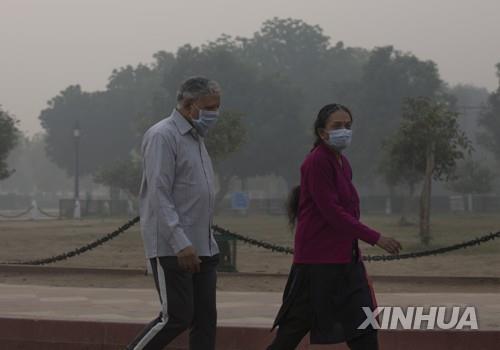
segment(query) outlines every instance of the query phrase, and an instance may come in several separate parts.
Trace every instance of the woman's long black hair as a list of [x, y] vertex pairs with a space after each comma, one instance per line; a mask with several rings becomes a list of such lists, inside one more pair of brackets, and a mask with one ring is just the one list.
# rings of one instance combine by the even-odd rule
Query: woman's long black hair
[[[327, 121], [330, 115], [335, 112], [339, 110], [346, 111], [344, 112], [348, 113], [352, 121], [353, 119], [351, 111], [346, 107], [340, 104], [332, 103], [334, 104], [328, 104], [321, 108], [316, 118], [313, 131], [315, 136], [315, 141], [313, 147], [311, 151], [323, 142], [319, 134], [319, 129], [324, 129]], [[300, 192], [300, 186], [298, 185], [293, 187], [289, 194], [286, 204], [286, 206], [288, 217], [288, 221], [291, 229], [294, 229], [298, 215], [299, 208]]]

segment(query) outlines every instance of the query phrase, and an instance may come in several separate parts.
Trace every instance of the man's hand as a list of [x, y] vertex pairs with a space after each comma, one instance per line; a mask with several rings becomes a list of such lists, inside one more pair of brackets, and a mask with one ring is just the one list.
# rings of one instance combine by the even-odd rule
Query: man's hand
[[399, 252], [402, 248], [402, 245], [396, 240], [392, 238], [383, 236], [380, 236], [380, 237], [376, 244], [378, 246], [386, 251], [391, 254], [399, 254]]
[[198, 256], [193, 246], [188, 246], [182, 250], [177, 254], [178, 262], [181, 269], [188, 271], [192, 273], [200, 272], [200, 265], [201, 261]]

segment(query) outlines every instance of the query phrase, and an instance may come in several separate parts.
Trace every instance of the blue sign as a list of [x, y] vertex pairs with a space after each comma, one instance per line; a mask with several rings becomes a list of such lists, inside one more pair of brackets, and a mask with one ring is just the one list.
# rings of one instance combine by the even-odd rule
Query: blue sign
[[249, 198], [247, 193], [243, 192], [233, 192], [231, 198], [231, 208], [241, 210], [248, 209], [249, 205]]

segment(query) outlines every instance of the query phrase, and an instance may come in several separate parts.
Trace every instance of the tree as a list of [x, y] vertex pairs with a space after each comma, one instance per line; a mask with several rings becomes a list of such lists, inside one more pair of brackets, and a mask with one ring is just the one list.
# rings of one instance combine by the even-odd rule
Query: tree
[[[470, 142], [460, 129], [457, 121], [458, 115], [450, 110], [448, 104], [441, 101], [436, 101], [426, 97], [419, 97], [406, 99], [403, 108], [403, 120], [387, 150], [391, 164], [392, 169], [388, 172], [394, 182], [403, 181], [404, 176], [411, 176], [415, 179], [423, 178], [423, 184], [420, 199], [420, 232], [421, 242], [427, 246], [430, 242], [430, 214], [431, 186], [432, 180], [450, 180], [454, 176], [457, 160], [463, 159], [466, 151], [470, 153], [471, 149]], [[399, 175], [398, 170], [402, 171]]]
[[20, 136], [20, 132], [17, 127], [17, 121], [13, 118], [6, 112], [2, 110], [0, 104], [0, 181], [7, 178], [15, 171], [9, 169], [7, 162], [8, 154], [13, 150], [17, 143]]
[[48, 159], [45, 151], [46, 145], [46, 134], [39, 133], [30, 137], [24, 136], [20, 136], [16, 146], [11, 153], [9, 157], [9, 162], [16, 171], [11, 177], [2, 182], [2, 188], [17, 192], [27, 194], [43, 192], [49, 192], [54, 193], [58, 191], [73, 190], [73, 184], [70, 178], [68, 178], [65, 172]]
[[213, 160], [215, 169], [217, 169], [219, 184], [219, 189], [216, 200], [215, 207], [219, 208], [222, 201], [229, 189], [229, 186], [234, 175], [234, 172], [224, 167], [224, 161], [233, 154], [239, 150], [246, 141], [246, 130], [243, 125], [242, 120], [242, 114], [235, 112], [223, 111], [218, 122], [213, 130], [209, 134], [206, 140], [207, 149]]
[[[172, 107], [171, 102], [175, 96], [169, 96], [167, 92], [162, 85], [164, 74], [170, 70], [176, 59], [174, 55], [163, 51], [159, 51], [152, 56], [156, 60], [150, 65], [139, 64], [137, 67], [128, 66], [113, 70], [106, 90], [120, 96], [130, 102], [127, 106], [129, 109], [125, 112], [132, 121], [132, 128], [135, 135], [141, 137], [143, 132], [156, 121], [168, 115]], [[137, 137], [137, 142], [136, 147], [141, 138]]]
[[382, 141], [395, 132], [401, 121], [401, 112], [405, 99], [421, 96], [436, 98], [441, 96], [444, 85], [440, 78], [436, 64], [431, 61], [422, 61], [412, 54], [399, 52], [391, 46], [375, 48], [371, 53], [368, 62], [364, 65], [362, 75], [358, 84], [352, 88], [357, 89], [352, 93], [356, 98], [353, 108], [355, 118], [353, 126], [354, 133], [353, 144], [349, 153], [352, 159], [353, 167], [362, 170], [357, 177], [358, 181], [367, 184], [373, 184], [375, 179], [373, 175], [383, 156]]
[[387, 185], [391, 189], [399, 185], [405, 185], [408, 189], [408, 195], [405, 196], [399, 224], [405, 226], [410, 224], [408, 217], [411, 209], [411, 205], [414, 195], [416, 187], [423, 179], [423, 175], [419, 170], [416, 162], [418, 150], [413, 143], [409, 140], [401, 133], [396, 133], [394, 137], [384, 140], [383, 147], [384, 154], [380, 163], [378, 171], [382, 174]]
[[[480, 135], [483, 145], [493, 153], [498, 161], [500, 161], [500, 83], [498, 89], [489, 96], [486, 112], [483, 112], [480, 121], [480, 125], [485, 129]], [[496, 64], [497, 72], [497, 76], [500, 82], [500, 63]]]
[[134, 128], [134, 102], [126, 95], [114, 90], [102, 92], [83, 92], [80, 86], [76, 85], [67, 88], [48, 102], [49, 107], [41, 112], [40, 117], [41, 123], [47, 134], [47, 153], [50, 159], [70, 175], [74, 175], [74, 151], [73, 128], [78, 120], [81, 129], [80, 144], [80, 169], [81, 175], [91, 174], [102, 166], [118, 159], [125, 158], [138, 141], [138, 136]]
[[[245, 140], [245, 132], [240, 120], [240, 115], [227, 111], [221, 113], [218, 123], [213, 130], [208, 134], [205, 142], [208, 150], [215, 164], [217, 164], [225, 159], [230, 154], [238, 149]], [[127, 159], [117, 161], [98, 170], [93, 178], [96, 183], [123, 190], [133, 197], [137, 197], [139, 193], [142, 169], [140, 156], [138, 150], [133, 152]], [[218, 195], [217, 202], [218, 204], [226, 192], [230, 179], [225, 177], [223, 172], [219, 177], [220, 188]]]
[[256, 66], [263, 75], [276, 76], [284, 80], [300, 94], [300, 110], [299, 114], [308, 127], [314, 124], [312, 120], [320, 108], [327, 103], [337, 102], [349, 105], [354, 100], [353, 96], [357, 90], [353, 87], [360, 81], [364, 64], [368, 61], [369, 51], [365, 49], [347, 47], [340, 41], [332, 46], [331, 38], [325, 35], [322, 28], [317, 25], [312, 25], [298, 19], [276, 17], [264, 22], [259, 30], [249, 38], [236, 38], [241, 45], [241, 54], [244, 61]]
[[98, 170], [94, 175], [94, 182], [112, 188], [124, 190], [130, 197], [137, 197], [140, 189], [141, 173], [141, 163], [140, 159], [136, 154], [132, 154], [128, 159], [123, 160], [119, 160]]
[[471, 194], [482, 194], [490, 192], [493, 186], [493, 182], [495, 178], [495, 174], [489, 169], [479, 162], [469, 159], [463, 163], [457, 169], [454, 180], [449, 184], [449, 188], [453, 191], [462, 195]]
[[[246, 141], [240, 148], [225, 159], [217, 163], [216, 172], [223, 179], [229, 179], [236, 176], [242, 179], [255, 176], [275, 174], [284, 178], [290, 184], [297, 182], [299, 163], [306, 147], [307, 132], [300, 119], [300, 93], [290, 85], [290, 81], [275, 75], [268, 75], [260, 71], [257, 67], [242, 59], [238, 43], [226, 35], [201, 47], [184, 46], [179, 49], [176, 56], [176, 62], [165, 76], [164, 84], [169, 96], [174, 96], [179, 82], [192, 75], [203, 75], [218, 81], [222, 87], [222, 109], [241, 114], [241, 120], [247, 136]], [[278, 141], [287, 141], [282, 146]], [[175, 105], [175, 101], [171, 101], [171, 105]]]
[[52, 160], [72, 176], [74, 158], [72, 132], [75, 122], [79, 121], [81, 128], [81, 174], [91, 174], [118, 159], [122, 160], [127, 159], [130, 152], [139, 145], [143, 130], [155, 120], [165, 117], [165, 112], [169, 97], [162, 85], [164, 72], [169, 70], [175, 58], [172, 54], [161, 51], [153, 56], [155, 61], [149, 65], [140, 64], [135, 67], [129, 65], [112, 71], [105, 91], [84, 92], [79, 85], [70, 86], [48, 102], [48, 108], [42, 111], [39, 118], [47, 134], [47, 153]]
[[[283, 170], [273, 171], [275, 175], [284, 176], [287, 184], [293, 184], [297, 182], [299, 173], [298, 168], [300, 162], [311, 147], [312, 129], [315, 117], [319, 109], [325, 104], [335, 102], [353, 106], [359, 100], [360, 82], [364, 67], [371, 53], [366, 49], [347, 47], [340, 41], [332, 46], [331, 38], [325, 35], [321, 27], [309, 24], [301, 20], [289, 18], [273, 18], [264, 22], [259, 30], [249, 38], [237, 38], [237, 42], [241, 44], [240, 54], [247, 63], [256, 66], [260, 74], [282, 82], [282, 88], [287, 88], [295, 97], [287, 99], [283, 107], [289, 110], [288, 115], [298, 114], [299, 122], [290, 121], [300, 128], [292, 130], [294, 137], [300, 140], [295, 148], [289, 150], [289, 155], [276, 157], [283, 160]], [[357, 164], [358, 170], [363, 171], [366, 164]], [[358, 142], [364, 143], [364, 138], [357, 138]]]
[[[216, 161], [216, 173], [222, 179], [275, 175], [283, 178], [290, 187], [298, 181], [300, 163], [310, 148], [313, 122], [319, 108], [328, 103], [339, 102], [351, 107], [354, 113], [354, 144], [347, 152], [356, 170], [356, 181], [373, 184], [375, 167], [381, 157], [381, 141], [396, 130], [401, 118], [401, 106], [403, 98], [419, 96], [442, 97], [444, 88], [435, 64], [430, 61], [422, 61], [410, 53], [403, 53], [390, 46], [371, 51], [360, 48], [347, 47], [339, 40], [334, 46], [320, 27], [295, 19], [274, 18], [264, 22], [257, 32], [247, 38], [223, 36], [200, 46], [183, 45], [174, 53], [162, 51], [155, 54], [153, 64], [128, 66], [112, 71], [106, 91], [82, 92], [79, 87], [70, 87], [49, 102], [49, 106], [40, 117], [48, 135], [48, 155], [71, 175], [73, 168], [71, 130], [76, 118], [82, 125], [82, 153], [82, 167], [85, 173], [92, 173], [118, 159], [126, 161], [132, 149], [137, 150], [142, 133], [152, 124], [170, 114], [176, 103], [176, 91], [180, 82], [192, 75], [203, 75], [219, 81], [223, 89], [222, 109], [239, 115], [246, 134], [246, 142], [223, 159]], [[83, 145], [85, 139], [92, 143]]]
[[459, 117], [458, 121], [462, 130], [466, 133], [476, 151], [473, 155], [473, 159], [479, 161], [484, 162], [489, 161], [485, 158], [486, 152], [479, 152], [482, 151], [488, 151], [478, 142], [477, 133], [481, 128], [479, 123], [481, 115], [481, 111], [486, 107], [489, 95], [488, 89], [467, 84], [458, 84], [448, 89], [447, 93], [453, 97], [453, 104], [452, 109], [459, 113]]

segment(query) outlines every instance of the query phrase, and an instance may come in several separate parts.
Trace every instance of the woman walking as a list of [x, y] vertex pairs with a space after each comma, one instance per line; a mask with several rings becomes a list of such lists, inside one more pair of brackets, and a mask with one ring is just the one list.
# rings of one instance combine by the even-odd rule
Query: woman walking
[[311, 344], [330, 344], [347, 342], [349, 349], [378, 350], [377, 330], [370, 326], [364, 329], [357, 329], [367, 319], [363, 307], [376, 308], [374, 293], [368, 280], [358, 245], [359, 239], [372, 245], [376, 245], [392, 254], [397, 254], [402, 247], [398, 241], [384, 236], [360, 222], [359, 196], [352, 182], [352, 172], [349, 162], [342, 152], [350, 143], [352, 134], [351, 128], [353, 121], [352, 114], [348, 108], [339, 104], [328, 104], [320, 110], [314, 125], [315, 143], [302, 165], [300, 186], [293, 189], [288, 202], [288, 212], [291, 225], [296, 226], [294, 260], [283, 298], [283, 304], [278, 313], [273, 328], [278, 327], [277, 335], [268, 350], [293, 350], [309, 331]]

